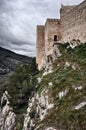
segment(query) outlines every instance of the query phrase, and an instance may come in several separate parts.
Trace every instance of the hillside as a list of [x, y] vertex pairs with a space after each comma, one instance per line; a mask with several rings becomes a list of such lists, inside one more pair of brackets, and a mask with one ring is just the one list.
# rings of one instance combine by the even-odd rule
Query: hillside
[[6, 74], [11, 71], [15, 70], [16, 67], [22, 64], [30, 64], [31, 63], [33, 59], [36, 59], [34, 58], [33, 58], [26, 56], [18, 54], [15, 53], [9, 50], [5, 49], [1, 47], [0, 48], [0, 75]]
[[0, 126], [1, 130], [86, 130], [86, 76], [86, 43], [82, 44], [79, 45], [72, 49], [68, 43], [64, 43], [66, 44], [56, 44], [55, 47], [57, 46], [58, 49], [61, 55], [57, 55], [57, 59], [52, 59], [52, 63], [50, 62], [46, 63], [45, 67], [39, 73], [35, 73], [39, 71], [37, 71], [35, 64], [30, 66], [23, 66], [16, 70], [14, 74], [10, 77], [8, 84], [7, 89], [4, 93], [1, 101]]
[[31, 64], [34, 60], [35, 62], [35, 58], [28, 57], [23, 55], [17, 54], [9, 50], [5, 49], [1, 47], [0, 48], [0, 99], [1, 101], [2, 92], [6, 89], [7, 81], [9, 77], [12, 73], [14, 71], [15, 71], [16, 68], [24, 64]]
[[[82, 44], [72, 49], [68, 47], [68, 44], [63, 44], [65, 45], [58, 45], [60, 51], [62, 55], [53, 63], [53, 67], [54, 71], [51, 73], [47, 75], [41, 77], [41, 81], [38, 86], [38, 90], [37, 90], [40, 95], [41, 99], [45, 101], [45, 109], [41, 108], [42, 113], [42, 120], [41, 122], [37, 124], [37, 130], [61, 130], [85, 130], [86, 128], [86, 90], [85, 92], [86, 88], [86, 44]], [[48, 105], [46, 105], [47, 100], [46, 99], [43, 99], [48, 93]], [[44, 107], [44, 103], [40, 103], [43, 105]]]

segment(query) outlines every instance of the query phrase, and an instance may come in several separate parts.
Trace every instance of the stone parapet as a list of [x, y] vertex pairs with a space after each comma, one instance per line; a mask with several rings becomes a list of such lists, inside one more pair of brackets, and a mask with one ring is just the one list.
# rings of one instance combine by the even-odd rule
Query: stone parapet
[[46, 56], [52, 55], [53, 51], [53, 47], [55, 43], [62, 43], [69, 42], [75, 39], [76, 40], [77, 40], [83, 43], [86, 42], [86, 0], [83, 1], [83, 2], [76, 6], [77, 5], [70, 6], [66, 6], [62, 5], [60, 12], [60, 19], [56, 19], [48, 18], [46, 21], [45, 25], [37, 25], [37, 35], [36, 52], [37, 50], [36, 61], [37, 63], [39, 68], [41, 69], [42, 68], [45, 61], [44, 61]]

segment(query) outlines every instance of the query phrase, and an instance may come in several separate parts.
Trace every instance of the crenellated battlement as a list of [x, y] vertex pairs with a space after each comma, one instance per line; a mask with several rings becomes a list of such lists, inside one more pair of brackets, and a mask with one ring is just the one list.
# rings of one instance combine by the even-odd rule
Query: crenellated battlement
[[60, 21], [62, 20], [58, 19], [53, 19], [49, 18], [46, 20], [45, 27], [47, 23], [55, 23], [60, 24]]
[[47, 18], [46, 22], [59, 22], [61, 20], [59, 19], [55, 19]]
[[37, 25], [37, 28], [41, 29], [39, 28], [44, 28], [46, 26], [42, 25]]
[[45, 26], [43, 25], [37, 25], [37, 29], [36, 27], [37, 33], [42, 32], [44, 32]]
[[54, 43], [60, 42], [59, 43], [69, 42], [74, 39], [77, 40], [77, 39], [82, 42], [86, 42], [86, 0], [83, 1], [83, 2], [78, 5], [68, 6], [62, 5], [60, 11], [60, 19], [57, 19], [47, 18], [45, 25], [37, 25], [37, 46], [36, 44], [37, 49], [35, 50], [37, 50], [37, 54], [36, 58], [39, 70], [40, 69], [41, 69], [44, 63], [45, 59], [44, 57], [45, 57], [52, 54], [53, 52], [53, 47]]

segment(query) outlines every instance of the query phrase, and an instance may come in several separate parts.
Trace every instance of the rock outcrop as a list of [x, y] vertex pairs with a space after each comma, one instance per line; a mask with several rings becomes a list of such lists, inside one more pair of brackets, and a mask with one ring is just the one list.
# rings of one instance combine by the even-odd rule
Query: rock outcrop
[[9, 102], [7, 96], [8, 96], [8, 92], [6, 90], [2, 97], [1, 101], [1, 105], [0, 116], [0, 130], [13, 130], [15, 127], [16, 122], [15, 124], [16, 120], [14, 119], [16, 119], [16, 115], [13, 111], [11, 107], [9, 106]]
[[52, 60], [49, 60], [46, 64], [44, 69], [37, 74], [32, 76], [37, 79], [37, 81], [36, 85], [33, 90], [31, 90], [32, 92], [31, 96], [28, 97], [28, 104], [26, 108], [25, 108], [21, 110], [24, 110], [19, 113], [15, 113], [11, 105], [10, 107], [10, 102], [8, 97], [10, 96], [8, 92], [6, 90], [2, 97], [1, 103], [0, 120], [0, 130], [85, 130], [86, 128], [86, 116], [85, 118], [86, 112], [86, 90], [85, 92], [86, 86], [86, 42], [85, 44], [81, 44], [75, 47], [76, 48], [71, 48], [70, 44], [66, 43], [66, 44], [55, 46], [55, 50], [52, 56]]

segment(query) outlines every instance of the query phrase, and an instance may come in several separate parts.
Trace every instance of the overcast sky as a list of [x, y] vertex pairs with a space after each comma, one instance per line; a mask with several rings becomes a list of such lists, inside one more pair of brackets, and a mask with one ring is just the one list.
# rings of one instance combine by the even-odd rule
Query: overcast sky
[[78, 4], [84, 0], [0, 0], [0, 46], [11, 50], [18, 53], [25, 55], [31, 56], [35, 56], [36, 40], [36, 25], [40, 24], [44, 24], [46, 19], [49, 18], [59, 18], [59, 10], [61, 6], [61, 4], [69, 5]]

